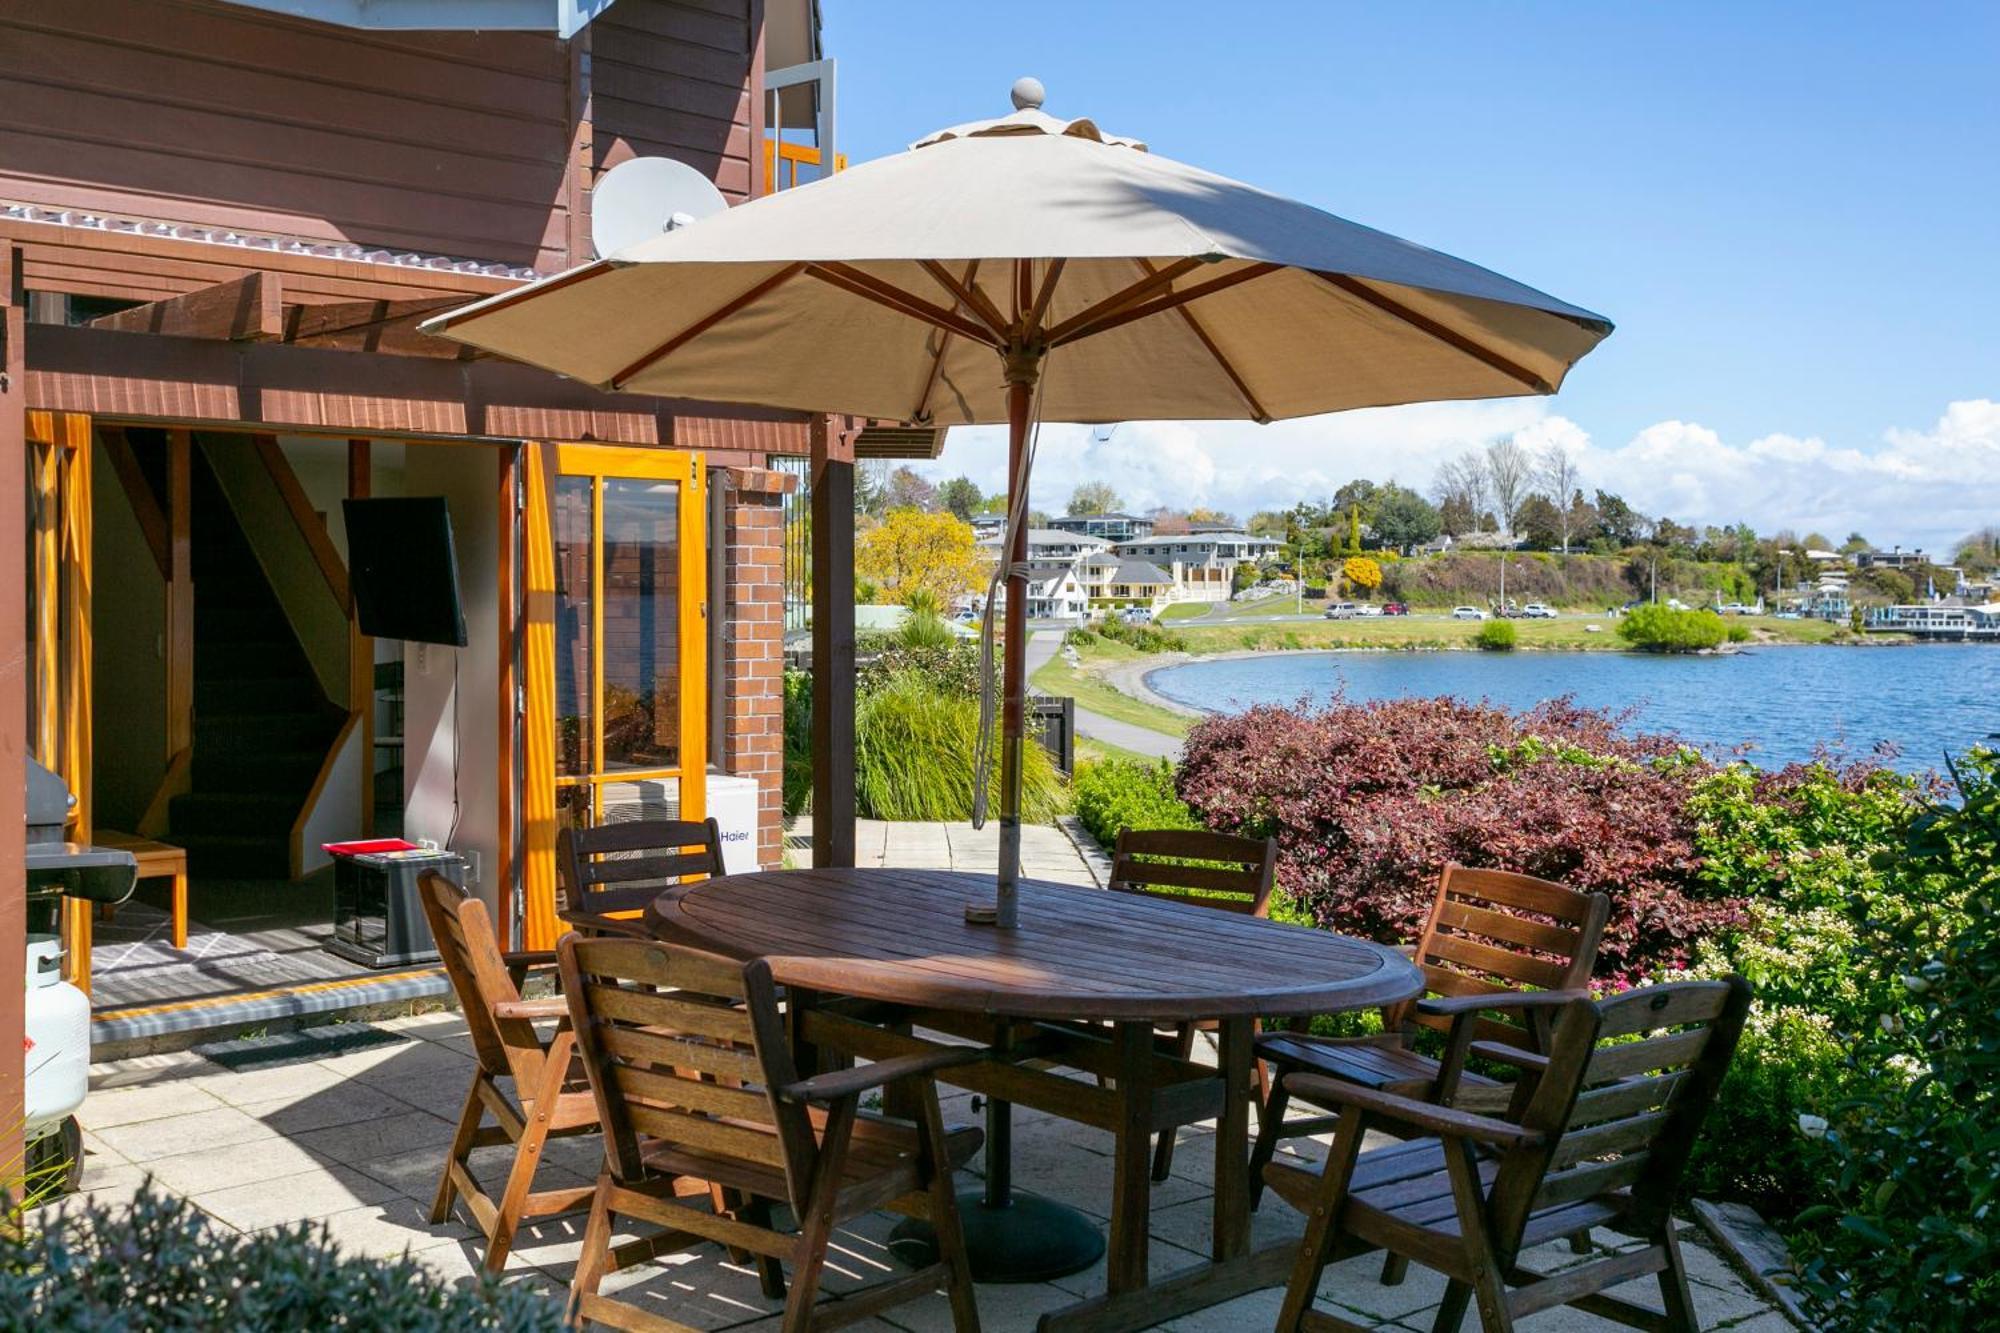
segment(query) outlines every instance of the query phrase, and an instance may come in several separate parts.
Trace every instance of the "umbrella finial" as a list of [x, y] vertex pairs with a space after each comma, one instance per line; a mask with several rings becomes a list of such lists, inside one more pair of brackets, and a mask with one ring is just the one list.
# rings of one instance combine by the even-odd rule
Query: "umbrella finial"
[[1041, 81], [1031, 76], [1025, 76], [1015, 81], [1011, 89], [1011, 99], [1015, 110], [1040, 109], [1045, 100], [1045, 90]]

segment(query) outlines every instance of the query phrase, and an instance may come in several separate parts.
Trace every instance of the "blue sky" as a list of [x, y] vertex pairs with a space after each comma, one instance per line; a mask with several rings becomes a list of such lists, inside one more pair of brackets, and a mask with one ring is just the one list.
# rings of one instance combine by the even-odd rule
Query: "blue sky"
[[[1088, 115], [1154, 149], [1482, 263], [1613, 318], [1619, 331], [1577, 368], [1558, 399], [1364, 413], [1276, 427], [1134, 425], [1045, 452], [1034, 500], [1055, 507], [1084, 475], [1126, 475], [1133, 503], [1281, 503], [1363, 472], [1425, 486], [1439, 458], [1504, 433], [1583, 448], [1587, 478], [1686, 522], [1748, 520], [1763, 528], [1857, 526], [1879, 541], [1939, 543], [2000, 516], [2000, 48], [2000, 5], [1426, 4], [1011, 3], [1000, 6], [890, 0], [823, 0], [828, 50], [840, 60], [840, 147], [855, 161], [897, 151], [927, 129], [1005, 111], [1012, 79], [1031, 72], [1046, 82], [1052, 113]], [[955, 432], [939, 471], [999, 482], [1000, 445], [987, 430]]]

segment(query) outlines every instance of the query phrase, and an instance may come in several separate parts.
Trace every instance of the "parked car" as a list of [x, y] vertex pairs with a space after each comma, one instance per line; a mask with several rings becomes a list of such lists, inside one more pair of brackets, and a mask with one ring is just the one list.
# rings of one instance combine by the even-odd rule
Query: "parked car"
[[1151, 624], [1154, 618], [1152, 614], [1148, 609], [1134, 606], [1125, 608], [1121, 614], [1124, 621], [1129, 624], [1140, 625]]
[[1757, 614], [1756, 607], [1739, 602], [1732, 602], [1720, 605], [1716, 608], [1719, 614], [1730, 615], [1752, 615]]
[[1388, 616], [1405, 616], [1409, 614], [1409, 609], [1406, 604], [1399, 602], [1387, 602], [1381, 605], [1381, 614]]
[[1323, 618], [1330, 619], [1349, 619], [1354, 618], [1361, 614], [1359, 606], [1355, 603], [1342, 601], [1331, 604], [1323, 613]]
[[1557, 618], [1559, 612], [1546, 604], [1538, 602], [1531, 602], [1520, 608], [1519, 614], [1522, 618], [1537, 619], [1550, 619]]
[[1379, 617], [1384, 613], [1380, 605], [1368, 603], [1357, 604], [1355, 615], [1362, 618], [1374, 618]]
[[1453, 619], [1466, 620], [1484, 620], [1488, 618], [1487, 612], [1475, 606], [1463, 605], [1454, 608], [1451, 614]]

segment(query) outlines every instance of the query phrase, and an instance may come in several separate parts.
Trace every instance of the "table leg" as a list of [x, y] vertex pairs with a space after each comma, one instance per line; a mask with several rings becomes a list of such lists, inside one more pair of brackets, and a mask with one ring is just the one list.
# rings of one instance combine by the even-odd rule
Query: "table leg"
[[1112, 1294], [1140, 1289], [1146, 1285], [1150, 1219], [1154, 1044], [1152, 1023], [1119, 1023], [1115, 1030], [1116, 1074], [1119, 1120], [1114, 1149], [1114, 1184], [1106, 1289]]
[[1249, 1090], [1254, 1047], [1252, 1019], [1244, 1018], [1220, 1019], [1218, 1035], [1219, 1064], [1223, 1083], [1223, 1104], [1216, 1131], [1212, 1257], [1218, 1261], [1236, 1258], [1249, 1252], [1249, 1183], [1247, 1162], [1249, 1117]]
[[185, 871], [177, 871], [172, 877], [171, 912], [172, 945], [177, 949], [185, 949], [187, 944], [188, 916], [188, 877]]

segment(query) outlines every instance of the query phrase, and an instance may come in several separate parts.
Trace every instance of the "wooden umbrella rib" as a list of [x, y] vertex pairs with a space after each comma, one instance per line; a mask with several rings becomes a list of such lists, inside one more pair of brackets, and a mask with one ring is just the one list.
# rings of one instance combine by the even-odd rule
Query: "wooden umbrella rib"
[[986, 329], [950, 310], [922, 299], [898, 287], [845, 264], [833, 262], [815, 262], [805, 266], [804, 271], [807, 275], [903, 314], [957, 334], [982, 345], [998, 348], [1001, 342]]
[[1039, 330], [1046, 316], [1058, 281], [1067, 262], [1066, 258], [1058, 257], [1052, 260], [1026, 319], [1024, 327], [1029, 330]]
[[1008, 331], [1005, 321], [986, 295], [978, 289], [975, 280], [978, 267], [978, 260], [971, 260], [963, 277], [955, 276], [940, 262], [933, 260], [921, 260], [919, 265], [928, 273], [959, 303], [986, 326], [996, 338], [1005, 338]]
[[1513, 379], [1535, 393], [1548, 394], [1556, 392], [1552, 384], [1497, 352], [1427, 316], [1405, 306], [1358, 279], [1345, 274], [1316, 272], [1316, 276], [1329, 285], [1361, 300]]
[[[1230, 381], [1250, 411], [1252, 419], [1260, 424], [1270, 422], [1270, 416], [1233, 365], [1213, 340], [1192, 310], [1183, 304], [1175, 308], [1188, 328], [1200, 342], [1211, 358]], [[1138, 265], [1149, 273], [1155, 271], [1151, 262], [1140, 258]]]
[[947, 330], [938, 330], [939, 344], [929, 367], [920, 396], [909, 419], [914, 424], [922, 425], [928, 422], [930, 414], [929, 404], [945, 360], [953, 334]]
[[[609, 259], [601, 259], [565, 273], [539, 282], [528, 284], [518, 290], [490, 299], [475, 313], [465, 317], [474, 321], [523, 301], [609, 272], [615, 267]], [[447, 315], [439, 318], [437, 324], [439, 334], [457, 322], [457, 316]]]
[[1052, 347], [1074, 339], [1084, 330], [1143, 301], [1187, 273], [1210, 262], [1202, 257], [1186, 257], [1156, 271], [1150, 276], [1091, 306], [1050, 329], [1047, 335], [1048, 344]]
[[617, 373], [610, 382], [612, 389], [620, 389], [635, 375], [668, 356], [690, 341], [759, 299], [789, 280], [807, 267], [804, 263], [793, 263], [779, 270], [655, 348]]
[[1170, 292], [1134, 306], [1115, 311], [1084, 325], [1073, 319], [1058, 327], [1069, 331], [1050, 334], [1050, 348], [1099, 334], [1132, 322], [1187, 305], [1216, 293], [1280, 270], [1282, 265], [1259, 262], [1182, 290]]

